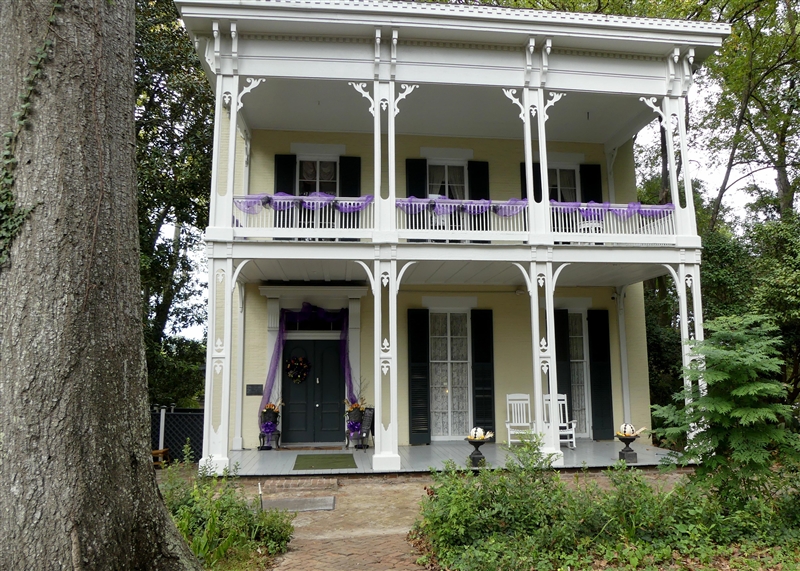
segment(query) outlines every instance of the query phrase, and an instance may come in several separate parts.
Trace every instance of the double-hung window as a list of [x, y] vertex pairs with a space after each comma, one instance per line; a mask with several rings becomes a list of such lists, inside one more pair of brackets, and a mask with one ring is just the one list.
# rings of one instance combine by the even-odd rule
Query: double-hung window
[[318, 158], [306, 158], [300, 157], [298, 161], [298, 194], [302, 196], [306, 196], [314, 192], [322, 192], [336, 196], [338, 193], [338, 160], [329, 158], [322, 159]]
[[428, 194], [444, 196], [453, 199], [463, 200], [467, 198], [466, 169], [464, 164], [434, 164], [429, 162], [428, 167]]
[[560, 202], [581, 202], [581, 193], [579, 189], [578, 170], [575, 168], [548, 168], [549, 198]]

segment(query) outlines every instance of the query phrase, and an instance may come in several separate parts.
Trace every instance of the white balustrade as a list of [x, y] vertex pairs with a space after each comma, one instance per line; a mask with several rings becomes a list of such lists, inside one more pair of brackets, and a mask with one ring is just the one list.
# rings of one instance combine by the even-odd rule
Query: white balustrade
[[[336, 198], [328, 196], [289, 196], [260, 194], [234, 197], [233, 222], [234, 236], [241, 238], [277, 238], [370, 239], [376, 228], [376, 208], [370, 197]], [[529, 238], [527, 203], [513, 199], [509, 201], [481, 201], [433, 199], [398, 199], [395, 210], [398, 238], [408, 240], [434, 240], [525, 241]], [[551, 229], [560, 243], [621, 243], [634, 244], [672, 243], [676, 233], [675, 211], [673, 205], [642, 205], [634, 203], [628, 205], [563, 203], [549, 203]], [[594, 234], [590, 241], [585, 234]]]

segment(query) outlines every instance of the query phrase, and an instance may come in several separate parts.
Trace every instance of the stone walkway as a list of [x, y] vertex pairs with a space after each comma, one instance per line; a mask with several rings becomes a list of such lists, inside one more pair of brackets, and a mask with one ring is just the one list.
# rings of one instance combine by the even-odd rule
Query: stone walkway
[[336, 496], [335, 510], [300, 512], [294, 521], [295, 533], [287, 553], [276, 561], [275, 569], [282, 571], [348, 571], [354, 569], [369, 571], [421, 571], [415, 563], [418, 556], [406, 541], [406, 535], [413, 525], [418, 513], [418, 502], [424, 494], [424, 486], [430, 482], [428, 477], [377, 478], [373, 477], [359, 479], [341, 478], [288, 479], [262, 481], [265, 498]]

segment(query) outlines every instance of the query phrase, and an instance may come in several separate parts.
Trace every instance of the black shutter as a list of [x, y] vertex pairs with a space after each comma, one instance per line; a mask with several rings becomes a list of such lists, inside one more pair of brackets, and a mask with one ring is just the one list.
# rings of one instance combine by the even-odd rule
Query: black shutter
[[494, 406], [494, 378], [493, 355], [493, 319], [492, 310], [478, 309], [472, 309], [471, 314], [472, 356], [473, 395], [473, 425], [489, 430], [495, 431]]
[[489, 163], [482, 161], [468, 161], [468, 175], [469, 199], [473, 200], [490, 199], [489, 178]]
[[409, 427], [409, 444], [430, 444], [431, 439], [430, 420], [429, 343], [429, 311], [425, 309], [408, 309], [408, 335], [409, 405], [410, 418]]
[[[533, 178], [534, 198], [535, 202], [541, 202], [542, 193], [541, 172], [541, 168], [540, 163], [533, 163]], [[526, 183], [527, 181], [525, 165], [523, 161], [520, 165], [521, 195], [523, 199], [527, 198], [527, 188]]]
[[428, 194], [427, 187], [427, 159], [406, 159], [406, 193], [407, 197], [413, 196], [419, 198], [426, 198]]
[[280, 192], [293, 195], [296, 194], [296, 155], [275, 155], [275, 174], [274, 178], [275, 182], [275, 193]]
[[571, 389], [570, 351], [569, 334], [569, 312], [565, 309], [556, 309], [554, 315], [556, 363], [557, 375], [557, 387], [558, 393], [567, 395], [569, 418], [574, 420]]
[[585, 203], [591, 201], [599, 203], [603, 203], [602, 188], [601, 166], [598, 164], [580, 164], [581, 202]]
[[351, 157], [341, 156], [339, 159], [340, 178], [339, 189], [339, 195], [342, 197], [359, 197], [361, 194], [361, 157]]
[[588, 310], [588, 330], [592, 415], [593, 440], [614, 440], [613, 410], [611, 380], [609, 315], [607, 310]]

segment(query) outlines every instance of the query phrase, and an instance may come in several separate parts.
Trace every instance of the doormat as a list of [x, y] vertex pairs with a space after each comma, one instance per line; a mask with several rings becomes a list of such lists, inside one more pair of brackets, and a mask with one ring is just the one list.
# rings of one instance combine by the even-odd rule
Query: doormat
[[262, 499], [262, 509], [267, 510], [273, 509], [290, 511], [294, 512], [309, 511], [327, 511], [334, 510], [335, 504], [335, 500], [334, 496], [323, 496], [325, 497], [305, 498]]
[[293, 470], [319, 470], [342, 469], [353, 469], [357, 467], [354, 459], [353, 454], [322, 454], [318, 455], [310, 454], [299, 454], [296, 459]]
[[339, 445], [337, 446], [282, 446], [280, 450], [291, 451], [307, 451], [318, 450], [323, 451], [342, 450], [343, 446]]

